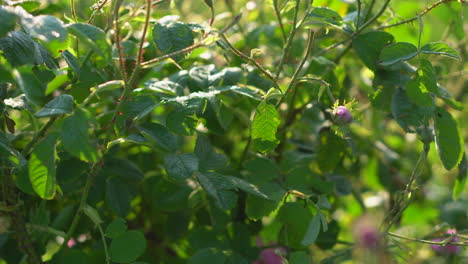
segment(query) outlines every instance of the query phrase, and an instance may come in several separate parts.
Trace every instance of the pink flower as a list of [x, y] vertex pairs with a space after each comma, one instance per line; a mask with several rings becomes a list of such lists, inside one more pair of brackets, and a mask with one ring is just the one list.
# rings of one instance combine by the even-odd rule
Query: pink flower
[[70, 240], [68, 240], [67, 245], [70, 249], [71, 248], [75, 246], [76, 244], [76, 240], [74, 238], [70, 238]]
[[260, 254], [260, 258], [253, 263], [256, 264], [282, 264], [283, 262], [282, 258], [281, 256], [286, 254], [286, 250], [284, 248], [280, 247], [275, 247], [277, 248], [267, 248], [262, 250]]
[[[455, 254], [459, 253], [461, 249], [459, 246], [453, 245], [447, 245], [443, 246], [439, 245], [431, 245], [432, 249], [438, 253]], [[445, 234], [454, 235], [450, 241], [451, 242], [458, 242], [458, 238], [456, 235], [456, 229], [448, 229]], [[445, 239], [438, 238], [436, 239], [431, 240], [435, 242], [440, 242], [444, 240]]]
[[351, 122], [353, 118], [350, 111], [349, 111], [347, 107], [343, 106], [338, 106], [334, 111], [335, 116], [339, 117], [340, 119], [346, 123], [350, 123]]

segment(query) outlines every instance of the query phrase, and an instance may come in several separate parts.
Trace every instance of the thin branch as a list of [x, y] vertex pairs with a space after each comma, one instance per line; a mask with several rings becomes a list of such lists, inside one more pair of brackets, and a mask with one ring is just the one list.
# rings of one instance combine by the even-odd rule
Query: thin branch
[[287, 37], [282, 20], [280, 10], [278, 8], [278, 0], [273, 0], [273, 4], [275, 12], [279, 25], [283, 38], [283, 41], [284, 43], [287, 42]]
[[60, 247], [58, 251], [62, 250], [63, 248], [70, 239], [75, 231], [82, 215], [84, 206], [86, 205], [92, 183], [94, 176], [97, 172], [97, 168], [99, 163], [94, 163], [91, 168], [87, 176], [86, 182], [82, 193], [79, 206], [74, 216], [71, 224], [70, 227], [67, 232], [63, 243]]
[[396, 221], [403, 213], [409, 205], [414, 197], [412, 194], [415, 188], [413, 186], [417, 179], [423, 171], [425, 161], [426, 161], [430, 146], [429, 144], [425, 143], [424, 145], [424, 149], [421, 153], [415, 166], [412, 172], [409, 180], [404, 191], [400, 195], [395, 207], [397, 211], [393, 210], [389, 212], [385, 218], [384, 224], [390, 218], [387, 225], [384, 229], [384, 232], [387, 233]]
[[[295, 71], [283, 96], [279, 102], [278, 102], [277, 106], [279, 106], [282, 101], [286, 96], [292, 89], [292, 87], [296, 84], [299, 74], [303, 68], [304, 65], [307, 60], [308, 59], [313, 48], [313, 44], [315, 39], [315, 35], [313, 31], [311, 30], [310, 30], [308, 35], [308, 39], [306, 49], [306, 51], [301, 61]], [[293, 93], [291, 101], [291, 107], [293, 106], [295, 98], [297, 91], [297, 89], [293, 89]]]
[[48, 129], [52, 126], [57, 119], [57, 117], [51, 117], [47, 123], [35, 134], [33, 138], [26, 146], [21, 153], [23, 156], [27, 156], [32, 149], [38, 142], [39, 140], [43, 138]]
[[75, 22], [77, 22], [77, 18], [75, 6], [74, 0], [70, 0], [70, 5], [72, 17]]
[[113, 14], [114, 18], [115, 37], [115, 41], [117, 48], [118, 56], [119, 68], [120, 74], [123, 80], [127, 81], [127, 77], [124, 57], [123, 55], [123, 51], [122, 47], [120, 43], [121, 41], [119, 21], [119, 10], [123, 0], [117, 0], [115, 3]]
[[443, 3], [451, 2], [456, 0], [440, 0], [435, 3], [425, 8], [422, 12], [418, 14], [414, 17], [398, 22], [393, 24], [381, 26], [376, 29], [379, 30], [397, 26], [412, 22], [418, 19], [418, 17], [423, 16], [428, 13], [434, 8]]
[[135, 67], [128, 82], [127, 83], [127, 88], [131, 88], [132, 87], [138, 73], [140, 69], [142, 60], [143, 52], [143, 48], [147, 33], [149, 25], [149, 19], [150, 21], [152, 6], [151, 8], [152, 0], [146, 0], [146, 13], [143, 31], [138, 51], [136, 60]]
[[93, 12], [87, 22], [88, 24], [92, 23], [92, 22], [94, 19], [96, 15], [96, 13], [101, 11], [106, 4], [107, 4], [108, 0], [105, 0], [101, 2], [93, 11]]
[[276, 78], [267, 70], [256, 61], [252, 58], [244, 54], [238, 50], [232, 45], [224, 34], [220, 34], [221, 37], [226, 43], [233, 53], [234, 53], [243, 60], [259, 69], [266, 77], [272, 81], [275, 88], [279, 90], [282, 93], [281, 89], [277, 83]]
[[412, 238], [401, 235], [395, 233], [389, 232], [386, 233], [389, 235], [398, 238], [416, 242], [427, 244], [444, 246], [447, 245], [467, 246], [468, 246], [468, 243], [466, 242], [462, 243], [456, 242], [450, 242], [452, 239], [454, 235], [450, 236], [442, 241], [437, 242], [437, 241], [426, 240], [422, 239]]
[[298, 28], [297, 25], [297, 20], [299, 9], [300, 4], [300, 0], [297, 0], [296, 3], [293, 19], [292, 26], [287, 42], [283, 49], [282, 56], [281, 55], [280, 61], [277, 67], [277, 70], [275, 74], [276, 78], [278, 78], [281, 72], [290, 48], [292, 44], [293, 40]]
[[357, 15], [356, 28], [359, 28], [360, 23], [361, 9], [361, 0], [357, 0]]
[[386, 1], [382, 7], [376, 15], [369, 20], [367, 21], [359, 28], [349, 37], [326, 48], [320, 51], [316, 56], [320, 56], [329, 51], [347, 42], [352, 40], [367, 27], [371, 24], [379, 17], [382, 15], [391, 0], [386, 0]]

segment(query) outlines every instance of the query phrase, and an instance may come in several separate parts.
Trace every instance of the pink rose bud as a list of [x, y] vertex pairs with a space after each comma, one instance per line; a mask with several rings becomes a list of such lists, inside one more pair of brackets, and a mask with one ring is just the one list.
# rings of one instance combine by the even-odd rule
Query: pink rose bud
[[350, 111], [344, 106], [338, 106], [334, 111], [335, 116], [339, 117], [340, 118], [346, 123], [350, 123], [352, 120], [353, 119]]
[[284, 248], [278, 247], [276, 248], [267, 248], [262, 250], [260, 254], [260, 258], [255, 262], [253, 263], [272, 264], [282, 264], [283, 262], [282, 258], [281, 256], [286, 254], [286, 252]]
[[68, 240], [67, 245], [70, 249], [71, 248], [76, 245], [76, 242], [74, 238], [70, 238], [70, 240]]

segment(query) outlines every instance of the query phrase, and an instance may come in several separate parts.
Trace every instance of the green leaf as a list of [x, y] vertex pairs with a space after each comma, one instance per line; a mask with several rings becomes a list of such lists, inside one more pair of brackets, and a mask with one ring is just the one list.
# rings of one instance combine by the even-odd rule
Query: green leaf
[[36, 49], [35, 59], [35, 63], [36, 65], [40, 65], [44, 63], [49, 69], [57, 69], [59, 66], [57, 62], [51, 53], [41, 44], [35, 41], [34, 40], [34, 44]]
[[294, 249], [298, 249], [306, 247], [302, 243], [308, 230], [310, 222], [312, 218], [312, 214], [302, 203], [296, 202], [288, 202], [283, 205], [278, 213], [276, 220], [283, 223], [283, 227], [282, 231], [284, 234], [280, 236], [280, 243], [285, 243], [289, 246]]
[[247, 179], [253, 182], [258, 183], [262, 183], [271, 181], [276, 178], [277, 178], [279, 174], [279, 170], [276, 164], [273, 160], [261, 157], [255, 157], [249, 160], [244, 163], [244, 167], [248, 172]]
[[124, 181], [136, 182], [140, 182], [144, 178], [144, 174], [135, 163], [128, 159], [122, 159], [113, 157], [111, 158], [106, 158], [104, 161], [105, 165], [104, 169], [111, 175], [117, 176]]
[[463, 138], [459, 129], [457, 121], [453, 118], [451, 114], [442, 108], [438, 107], [435, 112], [434, 121], [436, 149], [443, 164], [446, 169], [450, 170], [459, 164], [463, 157], [464, 147]]
[[97, 148], [90, 143], [88, 132], [89, 127], [88, 122], [88, 118], [85, 112], [81, 109], [77, 108], [74, 113], [74, 114], [66, 118], [63, 122], [61, 134], [62, 142], [65, 150], [81, 160], [87, 162], [97, 162], [98, 158]]
[[189, 259], [188, 264], [202, 264], [211, 263], [222, 264], [226, 263], [227, 259], [225, 255], [219, 250], [214, 248], [206, 248], [198, 251]]
[[59, 252], [55, 255], [50, 263], [53, 264], [76, 264], [91, 263], [90, 257], [84, 253], [84, 251], [80, 249], [69, 248], [65, 247], [64, 249]]
[[274, 105], [270, 104], [264, 101], [258, 105], [254, 119], [252, 123], [251, 133], [253, 144], [253, 149], [260, 152], [269, 152], [273, 150], [277, 146], [279, 142], [276, 137], [277, 129], [280, 123], [279, 115]]
[[28, 169], [29, 177], [33, 188], [36, 193], [43, 199], [50, 200], [54, 198], [56, 191], [56, 176], [55, 155], [56, 136], [53, 134], [51, 134], [36, 145], [30, 157]]
[[0, 6], [0, 25], [2, 25], [0, 28], [0, 38], [2, 38], [7, 35], [10, 31], [14, 31], [16, 25], [17, 17], [14, 12], [2, 6]]
[[386, 32], [380, 31], [372, 31], [362, 34], [358, 35], [352, 42], [353, 48], [356, 52], [358, 56], [366, 66], [370, 69], [374, 71], [377, 69], [377, 65], [381, 51], [384, 47], [388, 45], [394, 41], [394, 37], [390, 34]]
[[178, 143], [176, 137], [164, 126], [160, 124], [156, 123], [147, 123], [137, 127], [142, 134], [151, 141], [155, 142], [158, 146], [169, 152], [174, 152], [177, 148]]
[[320, 212], [317, 212], [314, 216], [310, 221], [306, 232], [304, 237], [302, 241], [302, 245], [307, 246], [313, 243], [317, 238], [320, 231], [321, 223], [320, 216]]
[[39, 118], [46, 117], [50, 117], [57, 116], [65, 114], [70, 114], [73, 110], [74, 100], [73, 96], [67, 94], [63, 94], [56, 97], [50, 101], [41, 109], [37, 112], [36, 111], [35, 116]]
[[328, 224], [328, 230], [320, 233], [315, 243], [320, 249], [325, 250], [333, 248], [337, 241], [340, 230], [340, 226], [339, 226], [337, 221], [333, 220]]
[[196, 172], [195, 174], [200, 184], [210, 196], [214, 199], [216, 204], [220, 209], [224, 210], [228, 210], [234, 207], [235, 203], [237, 199], [237, 195], [229, 190], [235, 189], [235, 187], [230, 180], [226, 178], [226, 176], [215, 173], [210, 173], [208, 172], [204, 173]]
[[170, 81], [149, 81], [145, 83], [145, 86], [156, 93], [156, 95], [163, 97], [171, 97], [182, 96], [184, 92], [184, 87], [177, 83]]
[[191, 91], [204, 91], [206, 90], [211, 86], [215, 84], [212, 78], [216, 79], [217, 78], [213, 75], [217, 72], [216, 66], [212, 64], [207, 64], [209, 65], [196, 66], [191, 68], [188, 73], [189, 78], [188, 81], [188, 85]]
[[310, 14], [308, 16], [314, 20], [308, 19], [307, 18], [307, 22], [318, 23], [322, 23], [335, 26], [340, 26], [343, 24], [343, 20], [341, 16], [335, 11], [329, 8], [323, 7], [314, 7]]
[[128, 231], [114, 239], [112, 241], [110, 245], [109, 251], [112, 261], [119, 263], [130, 263], [134, 261], [144, 253], [146, 249], [146, 241], [144, 236], [142, 232], [131, 230], [133, 231]]
[[458, 166], [458, 174], [453, 188], [452, 195], [453, 199], [456, 200], [459, 198], [465, 186], [468, 176], [468, 162], [467, 157], [465, 152], [461, 161]]
[[420, 62], [420, 68], [418, 69], [418, 73], [419, 79], [420, 81], [427, 90], [435, 94], [439, 94], [439, 90], [437, 86], [437, 78], [435, 70], [432, 65], [428, 60], [422, 59]]
[[198, 171], [198, 160], [197, 156], [193, 153], [187, 153], [185, 154], [169, 154], [164, 157], [164, 165], [167, 172], [169, 176], [177, 180], [184, 180], [189, 177], [192, 176], [195, 171]]
[[84, 214], [86, 214], [95, 225], [99, 225], [99, 224], [103, 223], [103, 220], [101, 219], [99, 214], [96, 209], [91, 206], [87, 204], [85, 206], [84, 204], [83, 210]]
[[[179, 22], [170, 21], [164, 24], [159, 22], [154, 25], [152, 33], [154, 41], [159, 49], [162, 53], [166, 54], [181, 50], [189, 46], [193, 45], [194, 42], [191, 28], [187, 25], [183, 23]], [[179, 55], [174, 57], [175, 60], [180, 60], [184, 55]]]
[[114, 239], [123, 234], [127, 231], [127, 227], [126, 222], [124, 219], [120, 218], [117, 218], [114, 220], [107, 226], [105, 234], [108, 237]]
[[94, 51], [105, 59], [109, 64], [111, 61], [111, 49], [106, 37], [106, 33], [101, 29], [93, 25], [84, 23], [77, 23], [73, 24], [67, 25], [68, 32], [76, 37], [85, 43], [89, 44]]
[[418, 51], [417, 47], [410, 43], [402, 42], [396, 42], [398, 43], [391, 44], [383, 48], [380, 54], [379, 59], [379, 65], [383, 66], [387, 66], [403, 61], [409, 60], [417, 55]]
[[415, 133], [416, 128], [424, 125], [428, 125], [429, 120], [432, 116], [434, 109], [433, 107], [429, 107], [419, 106], [413, 103], [408, 97], [405, 91], [401, 89], [397, 89], [392, 99], [392, 113], [394, 118], [401, 127], [408, 133]]
[[438, 92], [437, 93], [437, 97], [441, 98], [448, 105], [453, 108], [460, 111], [464, 109], [464, 105], [462, 103], [455, 100], [449, 91], [442, 86], [441, 85], [437, 85]]
[[121, 111], [122, 115], [118, 115], [116, 120], [118, 124], [122, 127], [126, 124], [127, 120], [138, 120], [142, 118], [153, 111], [160, 103], [154, 96], [150, 95], [132, 95], [128, 97], [132, 100], [125, 100], [121, 105]]
[[195, 132], [198, 121], [194, 115], [195, 114], [188, 113], [183, 109], [181, 110], [176, 110], [171, 112], [167, 115], [166, 122], [167, 127], [172, 131], [177, 134], [187, 136], [191, 136]]
[[36, 48], [34, 42], [31, 37], [24, 33], [20, 31], [13, 31], [8, 33], [6, 37], [0, 39], [0, 50], [3, 51], [3, 55], [7, 60], [13, 67], [17, 67], [28, 64], [34, 64], [36, 56]]
[[62, 21], [54, 16], [48, 15], [41, 15], [37, 16], [23, 17], [21, 20], [22, 25], [29, 34], [36, 39], [38, 39], [44, 43], [48, 43], [54, 41], [64, 42], [67, 38], [67, 31]]
[[441, 42], [433, 42], [425, 45], [421, 48], [421, 53], [429, 54], [433, 54], [446, 56], [460, 60], [462, 58], [458, 55], [457, 51], [452, 48], [445, 43]]
[[219, 169], [224, 168], [227, 162], [227, 158], [225, 155], [217, 153], [212, 146], [209, 141], [207, 137], [199, 133], [196, 143], [195, 148], [195, 153], [197, 156], [199, 161], [199, 165], [200, 171], [207, 171]]
[[317, 155], [317, 162], [321, 171], [330, 171], [334, 170], [345, 155], [347, 145], [345, 140], [339, 136], [335, 134], [334, 130], [326, 129], [320, 131], [320, 142], [319, 149]]
[[276, 209], [281, 200], [286, 192], [281, 186], [274, 182], [268, 182], [258, 186], [259, 190], [270, 198], [268, 200], [255, 195], [248, 194], [247, 196], [246, 207], [245, 211], [248, 217], [254, 219], [260, 219], [265, 216], [267, 216]]
[[121, 217], [125, 218], [131, 210], [130, 205], [131, 199], [127, 184], [118, 179], [119, 178], [111, 177], [106, 180], [106, 199], [107, 203], [116, 214]]
[[75, 74], [77, 79], [78, 78], [80, 77], [80, 66], [76, 57], [71, 53], [67, 50], [64, 50], [61, 54], [62, 58], [63, 57], [70, 68]]
[[294, 264], [309, 264], [311, 263], [311, 259], [307, 252], [303, 251], [295, 251], [290, 254], [289, 263]]
[[412, 79], [407, 83], [406, 87], [406, 91], [407, 95], [412, 101], [418, 105], [423, 106], [434, 106], [434, 100], [425, 85], [419, 77], [417, 77]]

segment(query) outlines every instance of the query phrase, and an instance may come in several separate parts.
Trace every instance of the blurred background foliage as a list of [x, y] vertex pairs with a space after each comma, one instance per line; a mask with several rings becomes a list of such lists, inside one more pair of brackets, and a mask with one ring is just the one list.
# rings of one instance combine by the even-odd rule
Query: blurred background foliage
[[[327, 81], [339, 88], [332, 93], [342, 101], [356, 100], [353, 112], [355, 120], [344, 134], [352, 135], [353, 149], [339, 150], [344, 143], [339, 140], [322, 154], [313, 153], [321, 139], [334, 140], [332, 135], [322, 129], [326, 121], [321, 108], [313, 105], [306, 108], [286, 133], [289, 139], [281, 163], [277, 164], [268, 159], [250, 152], [239, 171], [236, 162], [242, 159], [246, 140], [249, 136], [248, 121], [257, 101], [225, 97], [225, 112], [232, 113], [223, 120], [234, 120], [227, 129], [221, 124], [205, 123], [209, 132], [209, 140], [218, 153], [224, 153], [230, 165], [221, 169], [224, 174], [242, 177], [261, 186], [261, 190], [278, 201], [283, 198], [284, 188], [301, 192], [328, 196], [329, 212], [329, 233], [312, 246], [311, 253], [314, 263], [333, 256], [346, 259], [348, 244], [356, 240], [355, 230], [365, 214], [371, 224], [379, 225], [397, 190], [403, 189], [423, 147], [415, 134], [406, 134], [391, 117], [388, 106], [372, 104], [374, 73], [367, 68], [352, 49], [335, 66], [333, 62], [343, 49], [339, 48], [322, 54], [325, 59], [313, 61], [307, 72], [321, 77], [328, 67], [334, 68]], [[256, 241], [260, 238], [265, 244], [278, 242], [281, 226], [272, 218], [278, 213], [278, 218], [285, 223], [291, 218], [309, 219], [312, 212], [306, 211], [301, 215], [291, 215], [281, 211], [270, 214], [277, 204], [266, 202], [252, 195], [240, 195], [239, 199], [246, 199], [245, 214], [250, 218], [242, 223], [229, 220], [243, 217], [242, 207], [223, 212], [215, 206], [202, 207], [206, 195], [169, 180], [165, 170], [163, 156], [142, 145], [124, 145], [109, 151], [106, 167], [97, 175], [90, 193], [90, 204], [100, 208], [108, 206], [113, 197], [103, 192], [106, 187], [116, 189], [115, 206], [110, 205], [114, 214], [126, 219], [129, 229], [143, 230], [147, 241], [147, 251], [142, 259], [150, 263], [186, 263], [191, 256], [209, 247], [222, 248], [229, 245], [248, 259], [256, 259], [259, 253]], [[448, 226], [468, 235], [468, 185], [457, 200], [452, 199], [452, 189], [459, 170], [445, 171], [433, 143], [419, 185], [421, 189], [404, 213], [394, 231], [412, 238], [433, 238]], [[236, 48], [246, 54], [255, 51], [257, 61], [268, 67], [276, 62], [282, 51], [282, 37], [273, 10], [272, 1], [214, 0], [216, 18], [212, 27], [220, 29], [231, 23], [233, 16], [242, 14], [239, 22], [226, 33]], [[466, 74], [467, 66], [466, 24], [467, 10], [457, 0], [436, 7], [422, 18], [424, 28], [420, 44], [438, 41], [446, 42], [458, 51], [462, 62], [443, 57], [431, 57], [439, 82], [464, 106], [468, 105]], [[75, 194], [49, 203], [47, 211], [43, 204], [30, 213], [39, 222], [53, 220], [51, 224], [57, 229], [66, 228], [76, 207], [66, 199], [78, 201], [80, 194], [76, 192], [86, 183], [80, 176], [87, 168], [85, 164], [62, 153], [57, 175], [62, 192]], [[228, 67], [245, 67], [241, 60], [219, 47], [199, 47], [176, 64], [171, 62], [163, 63], [141, 74], [138, 85], [142, 86], [155, 78], [160, 81], [169, 76], [176, 78], [180, 68], [188, 69], [198, 65], [214, 64], [219, 70]], [[155, 6], [153, 19], [176, 15], [185, 23], [207, 25], [211, 13], [203, 1], [172, 0]], [[394, 250], [400, 263], [448, 263], [452, 257], [434, 252], [429, 245], [397, 239]], [[379, 21], [382, 26], [413, 17], [435, 2], [431, 0], [414, 1], [393, 0]], [[70, 17], [70, 1], [58, 0], [24, 1], [23, 8], [35, 15], [46, 14], [56, 16], [66, 22]], [[286, 87], [305, 49], [306, 37], [301, 33], [294, 41], [290, 61], [286, 61], [279, 83], [281, 87]], [[312, 54], [346, 37], [345, 32], [311, 24], [307, 25], [316, 31], [316, 47]], [[417, 19], [410, 23], [386, 29], [399, 42], [408, 42], [418, 46], [419, 24]], [[78, 89], [103, 82], [96, 72], [84, 70], [72, 93], [77, 101], [86, 98], [87, 89]], [[315, 0], [312, 5], [332, 8], [344, 18], [356, 10], [353, 0]], [[241, 76], [241, 81], [266, 91], [272, 85], [253, 70]], [[128, 24], [122, 23], [122, 35], [133, 35], [133, 30], [138, 31], [144, 18], [144, 12], [136, 12]], [[464, 140], [468, 142], [468, 111], [466, 107], [461, 111], [450, 111], [458, 121]], [[94, 1], [75, 1], [77, 17], [84, 22], [91, 14]], [[182, 153], [193, 151], [197, 137], [189, 131], [178, 143]], [[90, 239], [80, 244], [79, 248], [89, 253], [91, 259], [102, 259], [102, 253], [92, 253], [99, 243]], [[174, 109], [167, 107], [155, 109], [154, 119], [167, 124]], [[289, 11], [283, 14], [286, 33], [290, 28], [294, 0], [290, 1]], [[94, 223], [84, 218], [76, 233], [88, 234]], [[316, 94], [300, 93], [296, 102], [299, 106], [316, 98]], [[130, 13], [143, 5], [144, 1], [136, 0], [123, 3]], [[334, 225], [339, 231], [333, 250], [318, 250], [328, 248], [326, 243], [333, 235]], [[98, 14], [93, 22], [97, 27], [107, 28], [107, 17]], [[151, 58], [162, 54], [149, 43], [144, 58]], [[27, 119], [16, 119], [18, 130], [28, 125]], [[468, 260], [468, 250], [460, 252], [458, 263]], [[56, 242], [48, 242], [48, 255], [58, 247]], [[285, 185], [281, 187], [272, 179], [286, 177]], [[108, 222], [115, 217], [106, 211], [101, 217]], [[136, 53], [130, 44], [125, 54], [130, 57]], [[140, 184], [130, 184], [132, 177], [143, 179]], [[322, 102], [330, 108], [334, 105], [326, 98]], [[328, 165], [334, 171], [325, 173]], [[51, 53], [59, 55], [59, 47]], [[375, 6], [380, 6], [382, 1], [376, 1]], [[128, 205], [121, 199], [132, 201]], [[291, 203], [297, 205], [297, 201], [292, 198]], [[352, 260], [343, 263], [360, 263]], [[200, 263], [192, 258], [190, 263]], [[362, 1], [366, 7], [369, 1]], [[114, 183], [107, 179], [117, 179]], [[293, 208], [291, 212], [300, 212]]]

